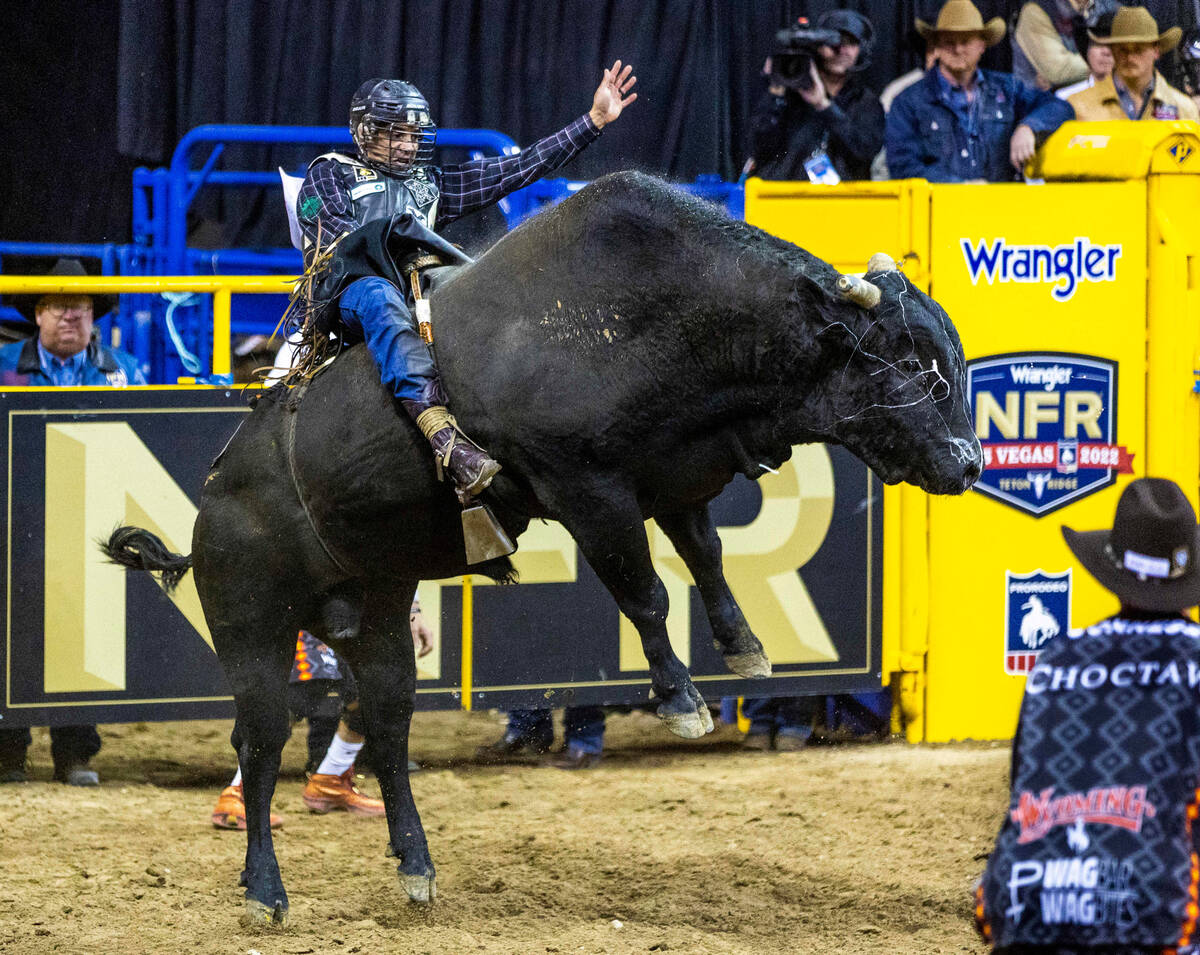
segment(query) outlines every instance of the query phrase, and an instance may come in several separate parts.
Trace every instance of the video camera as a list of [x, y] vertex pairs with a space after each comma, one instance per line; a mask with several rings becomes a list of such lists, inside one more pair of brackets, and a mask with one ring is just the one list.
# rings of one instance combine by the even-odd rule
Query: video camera
[[820, 47], [824, 45], [836, 48], [841, 40], [840, 30], [812, 27], [802, 18], [798, 24], [778, 31], [775, 36], [777, 46], [771, 55], [772, 69], [770, 81], [793, 90], [809, 90], [812, 86], [810, 67]]

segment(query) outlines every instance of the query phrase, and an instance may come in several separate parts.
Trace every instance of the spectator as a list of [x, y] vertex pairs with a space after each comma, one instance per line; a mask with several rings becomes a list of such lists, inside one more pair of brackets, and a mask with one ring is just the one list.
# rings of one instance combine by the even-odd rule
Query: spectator
[[1179, 52], [1184, 90], [1196, 106], [1200, 109], [1200, 27], [1193, 27], [1186, 32], [1179, 47]]
[[[1085, 30], [1083, 43], [1084, 57], [1088, 66], [1089, 74], [1085, 79], [1054, 91], [1059, 99], [1068, 100], [1074, 95], [1093, 86], [1111, 75], [1114, 61], [1111, 48], [1105, 44], [1094, 42]], [[1109, 13], [1097, 18], [1096, 27], [1098, 34], [1105, 35], [1110, 32], [1113, 13]]]
[[750, 721], [750, 728], [743, 742], [743, 749], [754, 751], [797, 751], [805, 746], [812, 734], [817, 713], [824, 705], [824, 697], [815, 696], [781, 697], [747, 698], [742, 701], [742, 716]]
[[[146, 383], [134, 357], [120, 350], [102, 346], [93, 333], [97, 295], [67, 293], [46, 295], [38, 298], [34, 307], [37, 336], [0, 347], [0, 382], [8, 386], [123, 386]], [[100, 782], [97, 772], [89, 766], [91, 760], [101, 748], [101, 739], [94, 724], [51, 727], [50, 732], [54, 779], [73, 786], [95, 786]], [[26, 756], [32, 737], [28, 728], [0, 728], [0, 783], [26, 782]], [[59, 259], [48, 274], [54, 276], [82, 277], [88, 274], [77, 259]], [[103, 312], [107, 312], [111, 303], [103, 299]]]
[[1120, 496], [1111, 530], [1079, 532], [1063, 527], [1064, 538], [1079, 562], [1121, 602], [1118, 615], [1046, 643], [1028, 677], [1013, 746], [1009, 806], [976, 896], [976, 924], [997, 953], [1195, 953], [1197, 855], [1200, 833], [1193, 830], [1200, 765], [1200, 714], [1193, 675], [1200, 666], [1200, 629], [1183, 611], [1200, 603], [1200, 533], [1193, 508], [1179, 487], [1167, 479], [1143, 478], [1130, 482]]
[[1071, 97], [1068, 101], [1080, 121], [1120, 120], [1125, 119], [1200, 120], [1200, 112], [1192, 99], [1169, 85], [1155, 67], [1157, 58], [1177, 46], [1182, 30], [1175, 26], [1160, 34], [1153, 16], [1144, 7], [1120, 7], [1114, 15], [1108, 35], [1089, 34], [1093, 42], [1109, 46], [1113, 52], [1114, 66], [1110, 77]]
[[[601, 761], [606, 720], [603, 708], [596, 706], [567, 706], [563, 714], [563, 750], [551, 764], [558, 768], [569, 770], [593, 768]], [[509, 711], [506, 731], [499, 741], [479, 748], [477, 756], [487, 761], [496, 762], [516, 756], [537, 756], [549, 751], [553, 742], [552, 710], [548, 708], [534, 709], [515, 709]]]
[[752, 120], [753, 173], [765, 179], [835, 183], [842, 180], [869, 179], [871, 162], [883, 142], [884, 116], [877, 97], [856, 76], [867, 64], [873, 31], [870, 21], [853, 11], [837, 10], [824, 13], [815, 23], [816, 28], [839, 32], [841, 40], [837, 47], [822, 46], [800, 78], [786, 78], [772, 70], [774, 57], [768, 59], [763, 69], [769, 78], [767, 92]]
[[[366, 744], [352, 672], [333, 650], [305, 630], [298, 637], [293, 667], [289, 682], [289, 706], [296, 719], [309, 719], [307, 773], [309, 777], [301, 799], [311, 811], [321, 813], [338, 810], [365, 816], [383, 816], [386, 810], [383, 801], [364, 794], [355, 785], [355, 765]], [[246, 829], [246, 816], [240, 766], [232, 781], [221, 793], [211, 816], [213, 827], [225, 829]], [[410, 627], [416, 657], [422, 657], [433, 651], [433, 636], [423, 617], [419, 602], [414, 600], [410, 615]], [[271, 827], [282, 826], [282, 818], [271, 813]], [[420, 769], [410, 760], [409, 771]]]
[[1027, 86], [1043, 90], [1052, 90], [1084, 80], [1088, 73], [1088, 64], [1080, 53], [1077, 40], [1084, 22], [1083, 10], [1089, 0], [1028, 0], [1021, 7], [1016, 20], [1012, 38], [1013, 75]]
[[[936, 61], [936, 48], [931, 44], [926, 44], [923, 37], [913, 29], [907, 43], [911, 48], [923, 50], [923, 68], [914, 68], [886, 85], [878, 98], [886, 116], [897, 96], [920, 80]], [[881, 147], [871, 164], [871, 180], [884, 181], [893, 178], [890, 174], [887, 166], [885, 149]]]
[[893, 178], [923, 178], [932, 182], [1011, 181], [1019, 177], [1021, 167], [1035, 152], [1035, 133], [1050, 133], [1071, 116], [1070, 108], [1051, 94], [1027, 87], [1010, 74], [982, 70], [977, 66], [985, 50], [999, 42], [1005, 33], [1004, 21], [996, 17], [986, 23], [971, 0], [948, 0], [939, 12], [935, 26], [917, 20], [917, 30], [935, 47], [937, 62], [921, 80], [896, 97], [886, 118], [886, 161]]

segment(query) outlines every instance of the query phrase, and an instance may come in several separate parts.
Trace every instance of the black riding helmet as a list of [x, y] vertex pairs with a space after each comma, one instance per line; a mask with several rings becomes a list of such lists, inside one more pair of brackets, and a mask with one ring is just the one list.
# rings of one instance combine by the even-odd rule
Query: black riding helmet
[[387, 79], [372, 79], [362, 83], [352, 98], [349, 113], [349, 128], [361, 158], [368, 164], [390, 173], [400, 173], [432, 162], [437, 129], [431, 118], [427, 101], [415, 86], [403, 80]]

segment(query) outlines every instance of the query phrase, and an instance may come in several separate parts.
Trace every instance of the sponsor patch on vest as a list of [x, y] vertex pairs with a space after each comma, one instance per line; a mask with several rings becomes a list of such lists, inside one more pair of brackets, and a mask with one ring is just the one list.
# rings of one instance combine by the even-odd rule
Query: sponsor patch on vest
[[981, 239], [976, 242], [964, 238], [959, 241], [972, 284], [977, 286], [982, 280], [989, 284], [1015, 282], [1052, 284], [1051, 295], [1055, 301], [1064, 302], [1072, 298], [1081, 282], [1113, 282], [1116, 276], [1116, 263], [1122, 254], [1123, 244], [1093, 244], [1088, 238], [1078, 237], [1072, 242], [1056, 246], [1010, 244], [1005, 238]]
[[1174, 120], [1179, 118], [1179, 112], [1177, 107], [1171, 104], [1163, 103], [1156, 103], [1153, 113], [1155, 119], [1160, 120]]
[[360, 166], [353, 166], [355, 181], [358, 183], [377, 180], [378, 178], [376, 171], [368, 167]]
[[967, 380], [975, 431], [983, 448], [984, 470], [973, 490], [1038, 517], [1113, 484], [1117, 473], [1132, 473], [1132, 454], [1116, 441], [1117, 362], [1079, 354], [1042, 352], [986, 356], [968, 361]]
[[386, 190], [386, 184], [380, 181], [364, 183], [354, 186], [350, 190], [350, 196], [352, 200], [357, 199], [365, 195], [383, 192]]
[[[1010, 811], [1010, 819], [1019, 827], [1018, 844], [1026, 844], [1040, 839], [1056, 826], [1078, 827], [1080, 823], [1109, 825], [1136, 833], [1141, 831], [1144, 818], [1153, 818], [1157, 812], [1155, 805], [1146, 798], [1147, 786], [1143, 784], [1131, 786], [1116, 786], [1096, 787], [1084, 792], [1071, 792], [1056, 796], [1054, 786], [1035, 793], [1023, 790], [1019, 794], [1017, 807]], [[1088, 845], [1084, 837], [1084, 849]]]
[[432, 184], [423, 179], [417, 178], [405, 180], [405, 185], [409, 190], [418, 206], [423, 208], [438, 198], [439, 192]]
[[1040, 652], [1049, 640], [1068, 630], [1070, 617], [1071, 569], [1056, 573], [1048, 573], [1039, 569], [1028, 573], [1016, 573], [1010, 570], [1005, 571], [1005, 588], [1006, 596], [1004, 673], [1011, 675], [1025, 675], [1031, 671]]

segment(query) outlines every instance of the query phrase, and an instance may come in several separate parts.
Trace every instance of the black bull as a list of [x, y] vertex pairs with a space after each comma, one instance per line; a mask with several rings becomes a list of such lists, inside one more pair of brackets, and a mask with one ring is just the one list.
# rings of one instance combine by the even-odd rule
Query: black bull
[[[837, 293], [838, 272], [815, 257], [648, 176], [626, 173], [605, 177], [505, 237], [475, 264], [463, 268], [431, 296], [440, 370], [460, 424], [504, 465], [487, 497], [514, 539], [534, 516], [561, 521], [640, 634], [661, 716], [678, 735], [694, 738], [713, 728], [707, 708], [667, 639], [667, 593], [652, 565], [643, 521], [651, 518], [665, 531], [693, 576], [729, 668], [742, 676], [766, 676], [771, 667], [723, 578], [721, 547], [706, 505], [738, 472], [753, 478], [787, 460], [795, 443], [844, 444], [888, 483], [908, 481], [934, 493], [962, 493], [978, 476], [982, 460], [965, 399], [965, 364], [958, 336], [946, 313], [895, 269], [867, 273], [883, 299], [870, 309]], [[434, 869], [407, 777], [407, 740], [416, 684], [407, 612], [417, 581], [468, 573], [457, 502], [449, 485], [438, 483], [428, 445], [386, 392], [367, 350], [353, 347], [304, 390], [276, 388], [263, 397], [206, 479], [190, 557], [214, 645], [236, 696], [237, 719], [232, 738], [244, 776], [248, 834], [244, 883], [250, 919], [270, 924], [284, 920], [287, 902], [272, 844], [268, 810], [289, 725], [285, 692], [297, 629], [307, 627], [344, 654], [356, 676], [402, 885], [415, 901], [434, 898]], [[185, 573], [189, 559], [156, 550], [151, 536], [125, 527], [107, 544], [110, 557], [141, 569]], [[504, 558], [483, 570], [502, 577], [512, 567]]]

